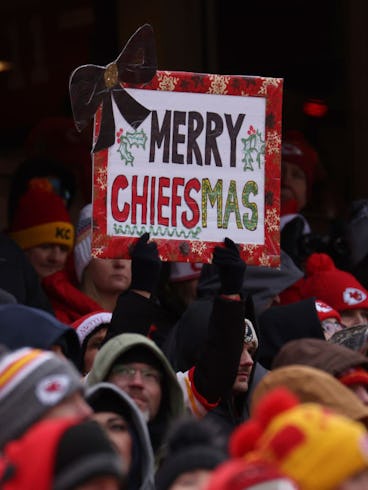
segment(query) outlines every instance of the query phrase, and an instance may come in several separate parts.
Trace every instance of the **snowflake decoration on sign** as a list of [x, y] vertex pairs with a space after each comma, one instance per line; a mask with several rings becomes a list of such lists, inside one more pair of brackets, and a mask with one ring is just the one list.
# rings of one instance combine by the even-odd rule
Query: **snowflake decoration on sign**
[[248, 135], [246, 138], [242, 138], [241, 140], [244, 146], [243, 149], [244, 158], [242, 160], [244, 163], [243, 171], [248, 171], [246, 170], [254, 171], [254, 164], [258, 164], [258, 169], [260, 169], [264, 162], [265, 144], [265, 140], [261, 132], [257, 129], [256, 129], [251, 125], [247, 131]]
[[102, 167], [97, 169], [97, 176], [96, 180], [98, 185], [101, 190], [106, 190], [107, 186], [107, 169], [106, 167], [102, 168]]
[[260, 88], [259, 93], [262, 95], [266, 95], [269, 86], [274, 87], [278, 87], [279, 83], [280, 83], [280, 79], [274, 78], [266, 78], [268, 79], [263, 79], [262, 84]]
[[268, 136], [267, 153], [269, 154], [273, 154], [279, 151], [280, 151], [281, 143], [281, 137], [278, 133], [277, 131], [269, 131]]
[[257, 245], [247, 244], [243, 245], [241, 245], [241, 247], [242, 251], [246, 253], [251, 257], [253, 256], [256, 251], [257, 247]]
[[207, 249], [207, 244], [203, 242], [191, 241], [190, 243], [191, 247], [191, 251], [193, 254], [202, 255]]
[[208, 92], [214, 94], [227, 94], [227, 89], [229, 81], [229, 77], [218, 75], [210, 75], [209, 78], [211, 82], [210, 88], [209, 88]]
[[263, 252], [261, 256], [259, 258], [259, 264], [263, 266], [269, 267], [271, 264], [270, 257], [268, 256]]
[[164, 91], [174, 91], [176, 86], [178, 82], [178, 78], [174, 77], [171, 76], [169, 72], [166, 72], [166, 73], [158, 75], [159, 85], [158, 83], [159, 90]]
[[266, 216], [265, 223], [269, 230], [270, 231], [276, 231], [279, 229], [280, 219], [276, 210], [277, 209], [271, 208], [273, 209], [267, 209], [266, 212]]

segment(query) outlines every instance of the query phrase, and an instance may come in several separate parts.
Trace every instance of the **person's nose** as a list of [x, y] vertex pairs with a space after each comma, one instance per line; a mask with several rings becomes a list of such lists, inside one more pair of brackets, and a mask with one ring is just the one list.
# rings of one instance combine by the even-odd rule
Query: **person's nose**
[[130, 376], [129, 383], [127, 383], [131, 386], [137, 386], [142, 387], [144, 386], [143, 377], [141, 371], [137, 369], [131, 377]]
[[125, 259], [113, 259], [113, 267], [116, 268], [123, 269], [127, 268], [130, 263]]
[[55, 245], [51, 248], [49, 256], [49, 260], [53, 262], [54, 263], [58, 263], [62, 261], [64, 256], [60, 246], [59, 245]]
[[245, 346], [244, 345], [240, 360], [240, 363], [238, 363], [242, 366], [253, 366], [254, 362], [250, 354]]

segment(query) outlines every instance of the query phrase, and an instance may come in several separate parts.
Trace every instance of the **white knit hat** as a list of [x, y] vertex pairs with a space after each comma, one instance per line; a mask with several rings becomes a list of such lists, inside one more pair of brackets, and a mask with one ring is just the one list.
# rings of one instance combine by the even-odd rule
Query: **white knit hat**
[[92, 204], [90, 203], [83, 207], [80, 213], [76, 233], [76, 238], [74, 252], [75, 272], [80, 283], [81, 283], [84, 270], [88, 265], [91, 260], [91, 246], [92, 224]]
[[87, 337], [95, 330], [102, 325], [107, 324], [111, 322], [112, 314], [111, 312], [104, 311], [95, 312], [89, 313], [72, 323], [72, 327], [76, 330], [82, 347]]

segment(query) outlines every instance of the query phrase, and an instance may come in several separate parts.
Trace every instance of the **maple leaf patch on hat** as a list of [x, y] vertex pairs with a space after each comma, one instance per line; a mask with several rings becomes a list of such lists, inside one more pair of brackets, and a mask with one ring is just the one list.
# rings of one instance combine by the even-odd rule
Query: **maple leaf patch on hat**
[[62, 374], [58, 375], [54, 375], [48, 376], [41, 380], [36, 387], [36, 395], [40, 402], [46, 405], [53, 406], [64, 398], [69, 388], [70, 384], [70, 379], [65, 375]]

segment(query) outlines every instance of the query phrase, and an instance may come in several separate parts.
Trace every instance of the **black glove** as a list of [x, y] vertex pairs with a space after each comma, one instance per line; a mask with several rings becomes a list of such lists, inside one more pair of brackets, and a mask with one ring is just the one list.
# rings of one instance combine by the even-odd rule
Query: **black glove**
[[220, 292], [224, 294], [239, 294], [242, 289], [244, 277], [246, 269], [246, 263], [241, 258], [236, 244], [230, 239], [226, 237], [224, 241], [224, 247], [217, 246], [214, 250], [213, 259], [213, 263], [217, 266], [219, 274], [221, 286]]
[[152, 293], [157, 286], [160, 278], [161, 262], [158, 252], [157, 245], [155, 242], [148, 242], [150, 236], [149, 233], [144, 233], [137, 241], [131, 253], [132, 263], [132, 279], [130, 288], [133, 289], [145, 291]]

